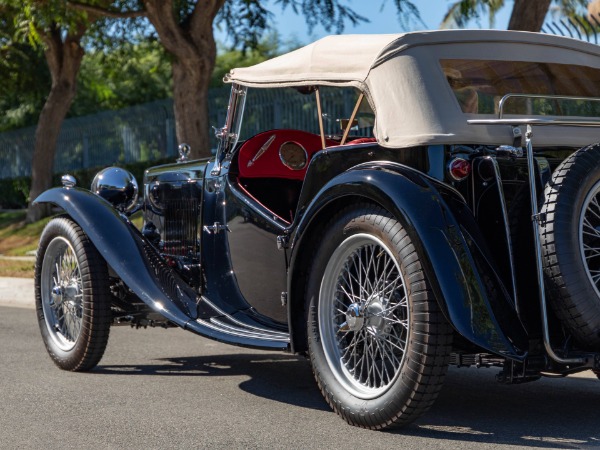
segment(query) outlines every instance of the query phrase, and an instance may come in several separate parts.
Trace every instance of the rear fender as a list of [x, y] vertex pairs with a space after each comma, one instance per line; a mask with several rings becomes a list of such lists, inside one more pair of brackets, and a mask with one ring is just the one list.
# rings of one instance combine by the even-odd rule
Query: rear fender
[[[361, 197], [379, 204], [401, 220], [420, 254], [424, 256], [424, 268], [438, 302], [446, 317], [458, 333], [469, 341], [486, 350], [516, 360], [524, 360], [528, 346], [527, 334], [514, 309], [512, 301], [498, 275], [473, 216], [461, 195], [452, 188], [409, 167], [394, 163], [372, 162], [354, 167], [331, 180], [323, 187], [304, 211], [291, 242], [289, 293], [296, 273], [299, 250], [312, 244], [303, 241], [310, 233], [311, 226], [322, 211], [327, 211], [327, 206], [346, 196]], [[291, 297], [289, 303], [289, 325], [293, 324], [292, 310], [298, 312], [293, 302], [303, 302], [305, 299]], [[321, 217], [315, 223], [321, 223], [327, 218]]]
[[166, 266], [154, 248], [146, 242], [141, 234], [125, 217], [121, 215], [104, 199], [86, 190], [78, 188], [54, 188], [42, 193], [34, 203], [51, 203], [60, 207], [81, 227], [108, 264], [126, 285], [146, 304], [169, 320], [180, 326], [185, 328], [189, 321], [197, 318], [197, 297], [195, 291], [179, 278], [176, 273]]

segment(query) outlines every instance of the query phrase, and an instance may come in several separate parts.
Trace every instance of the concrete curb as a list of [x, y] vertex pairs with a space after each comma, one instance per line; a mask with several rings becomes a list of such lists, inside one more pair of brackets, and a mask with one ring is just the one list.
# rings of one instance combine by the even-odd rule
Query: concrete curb
[[0, 305], [5, 306], [28, 308], [32, 309], [35, 307], [34, 290], [34, 280], [30, 278], [0, 277]]

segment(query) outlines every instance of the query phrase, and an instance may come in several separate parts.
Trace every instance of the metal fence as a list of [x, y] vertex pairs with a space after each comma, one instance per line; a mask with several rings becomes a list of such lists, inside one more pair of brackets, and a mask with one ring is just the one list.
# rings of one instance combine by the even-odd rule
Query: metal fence
[[[117, 111], [109, 111], [83, 117], [71, 118], [64, 121], [60, 131], [54, 163], [54, 173], [62, 173], [83, 168], [108, 166], [112, 164], [154, 160], [177, 156], [177, 147], [172, 99], [135, 106]], [[249, 89], [241, 138], [247, 138], [261, 131], [278, 128], [293, 128], [319, 133], [314, 95], [303, 95], [292, 89]], [[0, 179], [30, 176], [34, 143], [35, 127], [29, 127], [0, 134]], [[323, 88], [322, 99], [325, 130], [329, 135], [340, 131], [335, 118], [350, 116], [357, 93], [351, 89]], [[211, 126], [220, 127], [225, 123], [230, 87], [210, 90], [209, 96], [209, 121]], [[216, 148], [216, 142], [211, 132], [211, 148]]]

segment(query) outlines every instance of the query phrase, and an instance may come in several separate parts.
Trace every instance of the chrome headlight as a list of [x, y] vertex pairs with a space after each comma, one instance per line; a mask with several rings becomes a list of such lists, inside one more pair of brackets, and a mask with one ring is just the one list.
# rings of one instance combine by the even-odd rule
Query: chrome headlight
[[117, 210], [124, 212], [130, 210], [136, 205], [138, 197], [138, 184], [134, 176], [129, 172], [121, 168], [113, 167], [109, 167], [98, 172], [94, 178], [91, 185], [91, 191], [110, 202]]

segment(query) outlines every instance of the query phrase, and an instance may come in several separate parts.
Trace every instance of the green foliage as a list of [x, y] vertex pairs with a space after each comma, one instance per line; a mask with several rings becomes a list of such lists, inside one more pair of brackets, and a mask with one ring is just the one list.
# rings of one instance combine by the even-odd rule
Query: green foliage
[[[260, 42], [260, 37], [269, 30], [273, 13], [264, 7], [265, 2], [260, 0], [227, 0], [219, 13], [215, 22], [219, 28], [227, 32], [231, 39], [232, 47], [244, 50], [257, 47]], [[362, 22], [369, 22], [368, 18], [356, 13], [349, 5], [349, 0], [275, 0], [274, 4], [284, 10], [291, 8], [294, 13], [302, 17], [306, 22], [310, 30], [317, 26], [321, 26], [328, 32], [342, 33], [347, 24], [356, 25]], [[418, 9], [411, 0], [390, 0], [395, 4], [401, 26], [406, 28], [411, 21], [415, 20], [422, 23]], [[197, 2], [188, 0], [182, 3], [189, 5]], [[381, 0], [381, 5], [385, 4], [389, 0]]]
[[14, 11], [13, 20], [15, 28], [15, 40], [28, 43], [33, 47], [44, 46], [44, 34], [52, 30], [61, 30], [65, 33], [79, 33], [83, 27], [87, 28], [90, 24], [89, 18], [87, 14], [68, 7], [68, 2], [64, 0], [3, 0]]
[[[20, 177], [13, 179], [0, 179], [0, 209], [18, 209], [26, 207], [29, 199], [29, 191], [31, 183], [31, 177]], [[120, 163], [115, 165], [129, 171], [135, 176], [139, 183], [142, 183], [144, 172], [149, 167], [173, 162], [173, 158], [132, 163]], [[95, 167], [73, 171], [70, 173], [76, 178], [78, 187], [89, 188], [96, 173], [103, 168]], [[53, 177], [52, 186], [61, 186], [60, 179], [63, 174], [55, 174]]]
[[223, 86], [223, 77], [233, 68], [250, 66], [259, 63], [276, 56], [282, 52], [282, 44], [277, 33], [271, 33], [258, 43], [256, 47], [245, 51], [236, 49], [232, 50], [221, 49], [217, 57], [210, 85], [211, 88]]
[[[505, 6], [506, 2], [503, 0], [457, 0], [451, 4], [441, 23], [441, 28], [464, 28], [471, 19], [479, 20], [483, 15], [488, 14], [490, 28], [495, 27], [495, 18], [498, 11]], [[565, 16], [575, 16], [583, 11], [588, 4], [588, 0], [552, 0], [556, 11]]]
[[43, 52], [40, 47], [32, 47], [27, 43], [15, 41], [15, 35], [17, 31], [15, 24], [15, 17], [18, 11], [5, 5], [0, 5], [0, 132], [12, 129], [35, 124], [50, 87], [50, 75], [45, 62]]
[[31, 183], [30, 177], [19, 177], [21, 178], [9, 179], [0, 179], [0, 208], [7, 209], [16, 209], [26, 207], [29, 194], [29, 187]]
[[169, 97], [172, 89], [171, 65], [169, 59], [161, 45], [155, 41], [144, 41], [136, 44], [127, 42], [114, 49], [90, 51], [83, 60], [79, 76], [78, 94], [71, 108], [70, 116], [78, 116], [90, 114], [103, 110], [114, 110]]

